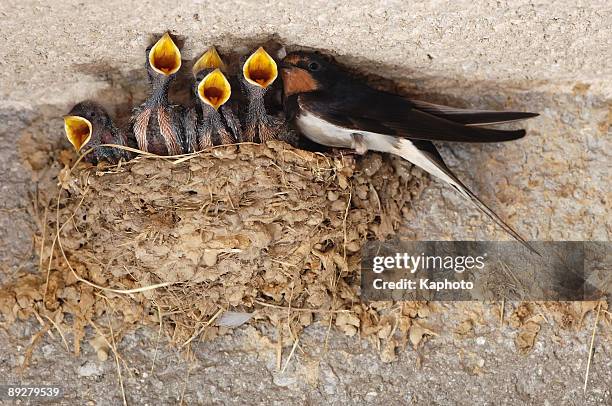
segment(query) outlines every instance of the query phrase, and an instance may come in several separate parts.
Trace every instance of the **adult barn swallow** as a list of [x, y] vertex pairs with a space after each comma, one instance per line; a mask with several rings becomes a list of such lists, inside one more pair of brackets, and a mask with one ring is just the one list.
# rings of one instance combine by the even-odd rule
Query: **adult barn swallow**
[[285, 57], [281, 65], [281, 74], [284, 88], [283, 103], [287, 117], [304, 136], [317, 143], [332, 147], [351, 148], [362, 154], [369, 150], [384, 152], [398, 155], [449, 184], [507, 232], [532, 251], [532, 247], [511, 227], [506, 223], [459, 180], [446, 165], [432, 141], [475, 142], [497, 142], [519, 139], [525, 135], [525, 130], [501, 130], [478, 127], [487, 124], [508, 122], [538, 116], [534, 113], [459, 109], [450, 107], [415, 101], [402, 96], [374, 89], [352, 75], [332, 59], [315, 52], [292, 52]]
[[265, 106], [264, 97], [268, 89], [276, 79], [278, 75], [278, 68], [276, 63], [272, 57], [265, 51], [263, 47], [259, 47], [256, 51], [247, 58], [242, 67], [242, 75], [240, 81], [247, 100], [247, 107], [244, 130], [244, 141], [254, 142], [258, 141], [263, 142], [274, 139], [277, 139], [284, 123], [278, 118], [268, 114]]
[[182, 127], [182, 120], [183, 110], [181, 106], [170, 105], [168, 99], [168, 87], [175, 77], [181, 66], [181, 53], [167, 32], [151, 47], [146, 52], [147, 58], [146, 67], [151, 88], [149, 96], [141, 106], [135, 110], [132, 119], [132, 129], [140, 150], [160, 155], [178, 155], [183, 153], [183, 145], [184, 131]]
[[187, 152], [199, 151], [214, 145], [235, 143], [241, 136], [240, 125], [227, 102], [231, 95], [231, 85], [221, 70], [225, 66], [214, 47], [206, 52], [195, 64], [192, 70], [196, 80], [193, 89], [198, 104], [187, 111], [185, 118], [185, 132]]
[[84, 101], [75, 105], [68, 114], [64, 116], [64, 125], [66, 136], [77, 152], [80, 152], [85, 146], [95, 149], [82, 159], [95, 165], [102, 160], [112, 163], [116, 163], [122, 158], [129, 159], [129, 154], [127, 151], [111, 147], [101, 147], [102, 144], [114, 144], [127, 146], [127, 138], [125, 134], [115, 126], [107, 111], [100, 105], [92, 101]]

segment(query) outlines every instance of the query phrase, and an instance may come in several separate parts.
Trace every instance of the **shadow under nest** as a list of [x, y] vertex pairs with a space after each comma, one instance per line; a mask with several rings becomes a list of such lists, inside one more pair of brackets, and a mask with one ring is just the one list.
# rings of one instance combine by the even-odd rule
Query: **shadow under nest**
[[181, 348], [195, 339], [207, 339], [226, 333], [229, 328], [215, 323], [227, 311], [252, 313], [251, 323], [266, 322], [277, 328], [281, 338], [295, 338], [304, 327], [318, 321], [332, 323], [348, 335], [376, 334], [385, 320], [376, 307], [359, 301], [361, 247], [369, 240], [382, 240], [394, 235], [410, 207], [411, 201], [419, 196], [426, 182], [419, 171], [412, 171], [405, 161], [374, 153], [363, 157], [324, 154], [300, 150], [278, 140], [262, 144], [243, 144], [220, 146], [180, 158], [142, 156], [117, 166], [68, 165], [60, 174], [57, 204], [52, 204], [38, 242], [42, 267], [48, 274], [30, 275], [32, 289], [17, 291], [12, 318], [25, 318], [34, 312], [58, 323], [72, 321], [76, 353], [85, 327], [110, 314], [114, 331], [125, 331], [143, 325], [162, 325], [171, 342]]

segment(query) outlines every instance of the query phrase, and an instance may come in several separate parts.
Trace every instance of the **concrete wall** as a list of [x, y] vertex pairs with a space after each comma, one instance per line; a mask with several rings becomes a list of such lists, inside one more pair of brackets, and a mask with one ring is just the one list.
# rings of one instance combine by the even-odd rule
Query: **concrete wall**
[[[232, 48], [239, 44], [254, 44], [276, 34], [284, 43], [325, 49], [361, 69], [397, 80], [404, 87], [428, 100], [485, 108], [513, 108], [541, 112], [541, 117], [528, 121], [529, 137], [518, 142], [501, 145], [444, 147], [442, 152], [449, 163], [470, 186], [526, 236], [533, 239], [610, 239], [612, 197], [610, 192], [612, 99], [612, 4], [608, 1], [383, 1], [379, 2], [275, 1], [59, 1], [3, 0], [0, 4], [0, 164], [0, 263], [7, 266], [3, 279], [18, 269], [32, 269], [31, 218], [27, 210], [34, 188], [28, 167], [44, 161], [63, 139], [61, 115], [81, 99], [94, 98], [120, 113], [144, 97], [144, 50], [152, 34], [169, 30], [184, 37], [183, 57], [190, 60], [212, 44]], [[604, 345], [591, 372], [591, 390], [585, 401], [581, 390], [589, 333], [542, 330], [539, 345], [529, 357], [515, 355], [508, 331], [480, 330], [485, 347], [441, 337], [417, 355], [409, 350], [394, 367], [381, 366], [376, 350], [332, 334], [332, 352], [314, 373], [314, 384], [305, 383], [304, 376], [275, 374], [274, 356], [263, 355], [250, 342], [251, 329], [234, 339], [195, 347], [200, 361], [189, 367], [176, 361], [173, 351], [163, 350], [158, 357], [164, 365], [151, 378], [128, 378], [129, 398], [138, 402], [178, 399], [185, 382], [190, 401], [243, 399], [289, 401], [383, 401], [462, 402], [469, 401], [560, 403], [609, 402], [609, 341]], [[507, 237], [447, 188], [434, 182], [407, 221], [405, 232], [424, 239], [453, 238], [462, 239]], [[121, 399], [111, 361], [95, 368], [95, 354], [84, 353], [92, 367], [81, 372], [82, 359], [72, 360], [62, 351], [60, 342], [51, 340], [35, 356], [28, 378], [58, 379], [48, 372], [62, 370], [61, 380], [72, 381], [78, 369], [80, 399]], [[154, 338], [129, 335], [122, 351], [136, 369], [151, 363], [151, 351], [142, 348], [140, 341], [154, 345]], [[2, 375], [14, 373], [20, 347], [8, 336], [2, 334]], [[470, 361], [472, 352], [483, 357], [484, 373], [470, 374], [457, 367]], [[326, 328], [309, 330], [303, 341], [321, 349]], [[290, 371], [306, 368], [313, 361], [298, 350]], [[26, 344], [33, 330], [24, 329], [21, 340]], [[425, 371], [416, 368], [417, 358], [425, 360]], [[214, 367], [210, 362], [229, 365], [233, 368]], [[360, 378], [362, 369], [368, 370], [368, 379]], [[37, 151], [31, 148], [32, 141], [41, 144]]]

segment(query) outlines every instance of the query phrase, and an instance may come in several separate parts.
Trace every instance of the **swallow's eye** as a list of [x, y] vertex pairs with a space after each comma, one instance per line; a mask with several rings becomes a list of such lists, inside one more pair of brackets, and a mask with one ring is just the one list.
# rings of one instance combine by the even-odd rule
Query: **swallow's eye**
[[90, 111], [90, 117], [92, 118], [96, 117], [96, 113], [92, 111], [91, 113]]
[[320, 68], [320, 64], [317, 62], [313, 62], [315, 61], [308, 63], [308, 69], [311, 71], [318, 71]]

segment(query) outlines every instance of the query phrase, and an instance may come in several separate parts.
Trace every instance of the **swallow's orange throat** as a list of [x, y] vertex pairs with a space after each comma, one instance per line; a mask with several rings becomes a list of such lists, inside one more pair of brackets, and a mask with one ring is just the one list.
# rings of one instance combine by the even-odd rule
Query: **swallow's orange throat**
[[281, 71], [284, 87], [285, 96], [289, 96], [296, 94], [310, 92], [314, 91], [318, 89], [318, 83], [309, 72], [303, 69], [295, 67], [290, 68], [285, 68]]

